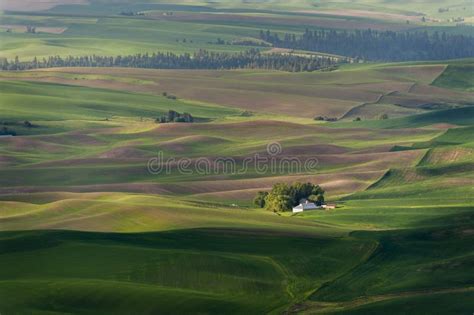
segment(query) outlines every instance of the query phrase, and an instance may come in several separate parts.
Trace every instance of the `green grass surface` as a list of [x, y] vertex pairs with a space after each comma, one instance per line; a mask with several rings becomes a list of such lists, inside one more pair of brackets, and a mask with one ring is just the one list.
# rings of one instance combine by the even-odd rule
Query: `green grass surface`
[[[259, 71], [166, 71], [123, 69], [61, 69], [0, 74], [0, 120], [20, 134], [14, 137], [0, 137], [0, 308], [1, 314], [157, 314], [280, 314], [287, 310], [296, 313], [342, 313], [369, 314], [432, 313], [455, 314], [472, 312], [473, 260], [473, 111], [466, 101], [471, 95], [469, 88], [458, 89], [459, 85], [438, 85], [439, 80], [464, 60], [432, 63], [375, 64], [347, 65], [335, 72], [289, 73]], [[169, 174], [151, 175], [146, 168], [148, 159], [163, 151], [165, 158], [233, 157], [241, 167], [243, 158], [266, 152], [267, 143], [280, 142], [283, 155], [303, 159], [317, 157], [318, 168], [296, 174], [281, 167], [276, 175], [250, 167], [244, 174], [182, 174], [174, 164]], [[323, 185], [329, 200], [338, 204], [337, 209], [280, 215], [253, 208], [251, 201], [257, 191], [269, 189], [276, 182], [309, 181]], [[129, 29], [131, 38], [142, 31], [144, 44], [172, 32], [172, 23], [157, 31], [145, 21], [130, 20], [129, 28], [113, 18], [105, 18], [101, 35], [115, 41], [120, 28]], [[317, 113], [338, 116], [363, 103], [371, 103], [362, 122], [317, 122], [312, 119]], [[189, 112], [202, 120], [192, 124], [157, 124], [152, 120], [170, 109]], [[403, 113], [401, 106], [376, 100], [395, 90], [413, 105]], [[87, 17], [75, 17], [84, 24], [67, 32], [93, 32]], [[442, 110], [426, 110], [423, 105], [434, 100], [453, 108]], [[389, 110], [401, 116], [384, 120], [367, 120]], [[179, 96], [176, 102], [160, 96], [163, 91]], [[35, 129], [21, 126], [26, 119], [34, 123]], [[34, 16], [42, 23], [54, 23], [43, 16]], [[442, 72], [434, 87], [429, 85]], [[250, 116], [241, 113], [249, 109]]]
[[86, 120], [102, 120], [116, 116], [153, 119], [173, 109], [179, 112], [192, 112], [195, 117], [212, 118], [220, 117], [239, 113], [222, 107], [193, 104], [178, 100], [170, 100], [166, 98], [148, 95], [123, 92], [123, 93], [97, 89], [86, 89], [69, 86], [22, 82], [2, 82], [1, 108], [7, 115], [2, 115], [2, 119], [6, 121], [11, 120], [16, 121], [24, 119], [48, 121]]
[[411, 128], [422, 127], [442, 123], [450, 123], [465, 126], [473, 125], [474, 119], [474, 107], [470, 106], [466, 107], [436, 111], [432, 111], [420, 114], [405, 117], [389, 119], [385, 121], [381, 120], [371, 120], [356, 122], [334, 124], [333, 126], [341, 128], [342, 127], [353, 127], [378, 128]]
[[437, 86], [450, 88], [463, 90], [468, 91], [473, 91], [474, 79], [472, 74], [474, 70], [474, 65], [470, 64], [466, 64], [464, 65], [451, 65], [444, 71], [442, 75], [437, 78], [433, 83], [433, 85]]
[[[290, 302], [302, 297], [314, 286], [336, 276], [343, 270], [350, 269], [372, 249], [371, 242], [342, 239], [334, 239], [291, 236], [282, 238], [278, 235], [233, 231], [192, 230], [163, 233], [145, 234], [109, 234], [66, 232], [41, 232], [3, 233], [1, 237], [1, 254], [8, 259], [2, 259], [1, 290], [10, 294], [0, 302], [1, 310], [19, 312], [61, 312], [65, 310], [80, 313], [126, 313], [130, 312], [171, 314], [194, 312], [211, 314], [224, 312], [235, 314], [247, 313], [256, 314], [282, 311]], [[352, 259], [348, 260], [343, 256], [342, 251], [350, 251]], [[306, 251], [308, 246], [319, 249], [311, 254]], [[41, 272], [35, 271], [32, 264], [41, 265]], [[120, 303], [116, 302], [118, 296], [124, 296]], [[18, 263], [12, 264], [13, 260], [23, 265], [20, 269]], [[31, 270], [26, 273], [19, 270]]]

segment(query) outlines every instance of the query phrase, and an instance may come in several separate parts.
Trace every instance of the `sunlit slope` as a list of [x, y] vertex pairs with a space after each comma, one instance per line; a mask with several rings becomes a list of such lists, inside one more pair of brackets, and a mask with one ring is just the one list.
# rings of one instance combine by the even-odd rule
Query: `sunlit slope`
[[269, 212], [217, 204], [202, 202], [183, 201], [176, 197], [118, 193], [42, 193], [44, 194], [18, 195], [11, 195], [3, 196], [0, 207], [1, 211], [0, 222], [1, 230], [59, 229], [113, 232], [135, 232], [156, 231], [193, 228], [215, 228], [219, 227], [236, 228], [254, 228], [311, 234], [339, 234], [344, 232], [333, 230], [330, 227], [296, 219], [290, 220]]

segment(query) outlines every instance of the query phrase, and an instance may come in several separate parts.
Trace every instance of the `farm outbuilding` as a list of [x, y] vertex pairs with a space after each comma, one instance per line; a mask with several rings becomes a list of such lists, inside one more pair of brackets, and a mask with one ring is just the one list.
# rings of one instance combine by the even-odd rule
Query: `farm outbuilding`
[[297, 206], [293, 207], [292, 212], [295, 213], [302, 212], [308, 210], [312, 210], [322, 208], [318, 206], [314, 203], [310, 202], [306, 201], [302, 202]]

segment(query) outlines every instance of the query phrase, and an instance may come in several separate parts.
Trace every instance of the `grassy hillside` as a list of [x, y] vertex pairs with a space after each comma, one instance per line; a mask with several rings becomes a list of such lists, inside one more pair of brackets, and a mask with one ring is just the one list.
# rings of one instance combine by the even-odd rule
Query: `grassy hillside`
[[[161, 70], [126, 68], [61, 68], [0, 72], [0, 314], [315, 314], [320, 313], [365, 314], [465, 314], [471, 313], [473, 305], [474, 131], [472, 60], [459, 60], [394, 63], [347, 63], [329, 71], [299, 72], [252, 70]], [[161, 51], [189, 53], [202, 49], [237, 53], [252, 47], [272, 52], [271, 47], [232, 45], [233, 41], [253, 40], [263, 28], [273, 32], [302, 34], [305, 29], [436, 31], [469, 34], [473, 8], [463, 0], [450, 3], [364, 0], [347, 3], [302, 1], [162, 1], [60, 0], [55, 4], [35, 1], [4, 1], [0, 18], [0, 57], [27, 59], [55, 55], [119, 55]], [[270, 212], [253, 206], [254, 195], [278, 183], [311, 182], [323, 186], [328, 202], [337, 204], [336, 209], [308, 211], [299, 214]], [[193, 114], [194, 123], [157, 123], [155, 119], [171, 110]], [[251, 163], [258, 159], [267, 159], [267, 169]], [[457, 27], [452, 18], [463, 17], [466, 25]], [[26, 26], [36, 26], [36, 34], [26, 32]], [[150, 172], [150, 165], [162, 167], [160, 172]]]
[[79, 88], [66, 85], [19, 82], [2, 82], [2, 109], [8, 114], [2, 115], [2, 119], [16, 121], [24, 119], [47, 121], [90, 120], [97, 121], [113, 117], [154, 119], [168, 112], [169, 108], [181, 112], [193, 112], [194, 116], [206, 118], [216, 118], [239, 113], [238, 111], [216, 106], [212, 106], [200, 104], [194, 104], [179, 100], [171, 100], [165, 97], [159, 97], [141, 94], [122, 92], [114, 92], [98, 89]]
[[467, 126], [472, 125], [474, 118], [474, 107], [471, 106], [467, 107], [436, 111], [432, 111], [425, 113], [419, 114], [398, 118], [388, 119], [387, 121], [375, 120], [371, 120], [363, 122], [343, 123], [335, 126], [339, 127], [346, 127], [359, 125], [360, 127], [375, 128], [413, 128], [426, 126], [443, 123], [450, 123], [458, 125]]
[[[311, 78], [307, 93], [316, 86], [333, 97], [345, 97], [341, 88], [330, 90], [338, 84], [345, 84], [348, 99], [360, 97], [365, 85], [375, 87], [377, 82], [397, 82], [402, 86], [419, 85], [409, 97], [422, 103], [432, 78], [440, 72], [440, 66], [398, 67], [393, 65], [351, 66], [334, 73], [294, 74], [241, 71], [198, 72], [197, 88], [190, 85], [189, 71], [131, 71], [118, 69], [111, 74], [68, 70], [2, 74], [2, 103], [8, 128], [16, 128], [20, 136], [0, 138], [1, 162], [0, 218], [1, 288], [9, 297], [0, 301], [0, 309], [10, 312], [128, 313], [139, 309], [141, 313], [234, 313], [327, 312], [376, 312], [389, 305], [395, 312], [436, 309], [446, 313], [468, 309], [472, 290], [471, 266], [472, 252], [472, 171], [471, 106], [438, 111], [419, 108], [421, 114], [378, 120], [328, 123], [291, 115], [284, 116], [271, 107], [261, 112], [256, 105], [249, 114], [227, 102], [206, 102], [195, 90], [218, 75], [223, 92], [236, 82], [256, 82], [242, 87], [264, 92], [275, 86], [300, 93], [306, 88], [301, 82]], [[296, 173], [280, 168], [277, 174], [259, 172], [251, 166], [245, 173], [182, 174], [174, 165], [170, 173], [153, 175], [146, 171], [147, 160], [161, 150], [166, 158], [230, 156], [241, 166], [243, 159], [256, 153], [265, 154], [267, 143], [280, 142], [283, 155], [304, 160], [310, 156], [318, 159], [317, 169]], [[295, 216], [275, 214], [253, 208], [251, 201], [256, 192], [278, 182], [309, 181], [323, 185], [329, 198], [339, 203], [336, 210], [307, 212]], [[156, 124], [152, 119], [170, 109], [189, 112], [203, 120], [192, 124]], [[452, 94], [445, 88], [443, 96], [455, 100], [470, 94]], [[179, 96], [173, 101], [160, 95], [164, 90]], [[37, 127], [20, 126], [23, 120], [31, 120]], [[329, 105], [318, 107], [319, 111], [332, 110]], [[383, 70], [388, 67], [393, 71], [389, 77]], [[266, 94], [270, 101], [279, 97]], [[187, 87], [176, 91], [173, 85]], [[117, 303], [117, 296], [128, 297]]]
[[444, 71], [442, 75], [437, 78], [433, 83], [436, 86], [444, 87], [462, 90], [467, 91], [472, 91], [474, 83], [472, 73], [474, 69], [474, 64], [465, 64], [463, 65], [451, 65]]
[[[9, 257], [2, 261], [1, 292], [9, 292], [7, 299], [2, 299], [0, 306], [5, 311], [43, 311], [56, 312], [64, 310], [81, 313], [94, 313], [137, 312], [137, 306], [140, 312], [149, 314], [157, 312], [168, 314], [195, 312], [211, 314], [224, 312], [239, 314], [243, 312], [254, 314], [271, 312], [278, 313], [290, 302], [301, 298], [315, 285], [336, 277], [342, 272], [351, 268], [366, 256], [374, 247], [370, 241], [302, 236], [287, 236], [283, 238], [278, 234], [268, 234], [251, 231], [246, 232], [219, 230], [191, 230], [164, 233], [142, 234], [109, 234], [66, 232], [43, 232], [1, 233], [1, 255]], [[34, 272], [32, 256], [36, 265], [41, 264], [42, 271]], [[347, 260], [341, 252], [351, 251], [351, 260]], [[19, 272], [18, 263], [12, 264], [13, 260], [21, 263], [21, 270], [31, 270], [31, 272]], [[311, 254], [306, 253], [308, 246], [319, 250]], [[128, 297], [117, 304], [117, 296]], [[62, 291], [60, 296], [56, 295], [57, 289]], [[318, 264], [317, 270], [311, 267]], [[56, 302], [50, 303], [52, 297]]]

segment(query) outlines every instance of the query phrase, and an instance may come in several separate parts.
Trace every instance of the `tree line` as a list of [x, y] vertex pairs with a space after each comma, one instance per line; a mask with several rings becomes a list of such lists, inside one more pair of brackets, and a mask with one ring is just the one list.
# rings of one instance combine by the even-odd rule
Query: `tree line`
[[204, 50], [200, 50], [192, 54], [187, 53], [181, 55], [168, 52], [166, 53], [140, 54], [121, 56], [100, 56], [96, 55], [86, 56], [69, 56], [64, 58], [59, 56], [52, 56], [40, 59], [35, 57], [30, 61], [20, 61], [18, 57], [13, 60], [4, 59], [0, 61], [0, 69], [5, 70], [25, 70], [41, 68], [64, 67], [124, 67], [143, 68], [166, 69], [259, 69], [278, 70], [295, 72], [306, 71], [312, 71], [332, 67], [338, 62], [328, 57], [310, 56], [299, 56], [288, 54], [262, 53], [257, 49], [251, 49], [247, 51], [238, 53], [227, 53], [211, 52]]
[[437, 32], [429, 33], [425, 31], [403, 32], [364, 30], [347, 31], [325, 30], [318, 30], [312, 31], [307, 29], [301, 36], [287, 33], [282, 36], [268, 31], [260, 30], [260, 39], [270, 43], [277, 47], [321, 52], [335, 54], [364, 60], [383, 61], [435, 60], [463, 58], [474, 56], [474, 36], [442, 33]]

